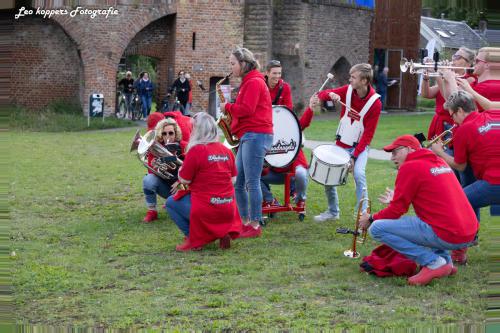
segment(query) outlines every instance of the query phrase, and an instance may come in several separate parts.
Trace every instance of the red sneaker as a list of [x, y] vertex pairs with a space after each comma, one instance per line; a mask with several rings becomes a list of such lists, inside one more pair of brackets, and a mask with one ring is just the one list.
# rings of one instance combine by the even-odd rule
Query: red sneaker
[[229, 235], [225, 235], [224, 237], [219, 239], [219, 248], [224, 249], [228, 249], [230, 248], [230, 244], [231, 238]]
[[296, 203], [296, 207], [302, 209], [306, 208], [305, 207], [305, 202], [304, 200], [300, 200]]
[[280, 206], [280, 205], [279, 201], [275, 198], [274, 197], [272, 201], [264, 201], [263, 200], [262, 207], [276, 207]]
[[466, 251], [467, 253], [467, 248], [462, 248], [464, 249], [454, 250], [451, 253], [452, 261], [457, 264], [460, 265], [465, 265], [467, 262], [467, 258]]
[[260, 226], [258, 228], [254, 228], [251, 224], [247, 225], [243, 225], [242, 232], [240, 235], [240, 238], [252, 238], [261, 236], [262, 232], [262, 230]]
[[450, 275], [453, 265], [451, 264], [446, 264], [436, 269], [431, 269], [425, 266], [421, 269], [419, 273], [409, 278], [408, 279], [408, 284], [413, 285], [426, 285], [436, 278], [441, 278]]
[[148, 210], [146, 215], [143, 220], [143, 222], [148, 223], [152, 222], [153, 221], [158, 219], [158, 212], [155, 210]]
[[190, 243], [189, 238], [185, 238], [183, 243], [179, 245], [176, 246], [176, 251], [184, 252], [191, 251], [199, 251], [203, 248], [199, 247], [192, 247]]
[[458, 270], [456, 266], [452, 266], [452, 268], [450, 272], [449, 276], [452, 276], [456, 274]]

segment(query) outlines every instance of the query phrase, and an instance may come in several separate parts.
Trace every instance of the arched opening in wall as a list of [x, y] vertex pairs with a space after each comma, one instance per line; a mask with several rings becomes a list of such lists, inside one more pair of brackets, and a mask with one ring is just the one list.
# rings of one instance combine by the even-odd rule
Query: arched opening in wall
[[[150, 79], [153, 84], [151, 112], [160, 111], [169, 89], [176, 77], [174, 74], [175, 56], [175, 15], [166, 15], [150, 23], [135, 35], [130, 41], [123, 53], [117, 68], [117, 99], [116, 110], [120, 111], [121, 100], [128, 98], [120, 94], [120, 91], [124, 89], [120, 83], [122, 79], [126, 77], [126, 72], [130, 71], [137, 87], [139, 76], [142, 72], [148, 72]], [[132, 103], [134, 99], [134, 93], [137, 93], [137, 88], [132, 94]], [[169, 106], [173, 105], [173, 100], [169, 99]], [[133, 104], [132, 109], [137, 108]], [[142, 94], [147, 93], [142, 90]]]
[[[141, 55], [129, 55], [120, 59], [116, 76], [116, 91], [115, 114], [118, 118], [139, 119], [144, 115], [143, 110], [143, 106], [150, 106], [149, 112], [154, 112], [161, 109], [161, 100], [165, 97], [160, 95], [161, 92], [156, 89], [158, 75], [157, 70], [158, 58]], [[152, 99], [150, 103], [148, 99]]]
[[13, 66], [11, 70], [11, 97], [14, 104], [33, 110], [41, 110], [53, 103], [58, 103], [58, 110], [72, 112], [80, 110], [83, 94], [84, 81], [83, 70], [83, 63], [76, 43], [66, 32], [60, 24], [55, 21], [34, 16], [17, 20], [13, 26], [14, 31], [12, 52]]
[[330, 72], [334, 75], [334, 79], [329, 84], [331, 88], [336, 87], [344, 85], [349, 83], [349, 71], [351, 67], [351, 65], [347, 60], [345, 57], [340, 57], [337, 61], [332, 67]]

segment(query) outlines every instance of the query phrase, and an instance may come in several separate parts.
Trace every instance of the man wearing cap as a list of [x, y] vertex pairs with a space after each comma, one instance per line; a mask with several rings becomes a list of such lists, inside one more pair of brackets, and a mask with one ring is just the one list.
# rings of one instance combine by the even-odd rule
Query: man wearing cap
[[[449, 111], [454, 122], [460, 125], [454, 133], [453, 138], [455, 152], [453, 157], [446, 154], [441, 143], [434, 144], [431, 148], [436, 154], [444, 159], [451, 168], [462, 171], [470, 164], [476, 181], [464, 187], [464, 191], [479, 220], [479, 208], [488, 206], [500, 204], [500, 110], [489, 110], [480, 113], [476, 111], [476, 106], [471, 95], [464, 91], [458, 91], [451, 94], [443, 106]], [[452, 252], [453, 260], [462, 264], [466, 263], [467, 258], [465, 254], [466, 249]]]
[[122, 90], [125, 96], [126, 102], [126, 108], [127, 112], [130, 116], [131, 118], [131, 107], [132, 97], [134, 86], [134, 78], [133, 80], [131, 71], [127, 71], [126, 73], [126, 77], [119, 81], [119, 87], [122, 87]]
[[[473, 210], [452, 170], [445, 161], [429, 150], [421, 148], [419, 141], [411, 135], [404, 135], [399, 137], [391, 144], [383, 148], [392, 154], [391, 159], [398, 169], [394, 192], [389, 190], [385, 195], [381, 197], [381, 201], [389, 204], [386, 208], [372, 215], [363, 214], [360, 220], [360, 225], [364, 230], [369, 226], [368, 231], [374, 239], [383, 243], [421, 265], [421, 271], [407, 280], [410, 285], [424, 285], [429, 283], [435, 278], [441, 278], [457, 272], [453, 265], [448, 250], [456, 250], [470, 246], [474, 241], [478, 228], [478, 223]], [[408, 210], [411, 204], [417, 216], [403, 216]]]

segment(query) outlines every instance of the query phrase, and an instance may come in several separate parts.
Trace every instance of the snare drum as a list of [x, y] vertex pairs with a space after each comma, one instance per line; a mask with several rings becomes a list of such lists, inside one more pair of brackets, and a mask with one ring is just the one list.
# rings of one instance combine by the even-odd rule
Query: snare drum
[[278, 168], [282, 168], [286, 167], [292, 163], [298, 155], [302, 142], [300, 124], [295, 114], [285, 106], [275, 105], [273, 108], [273, 140], [272, 145], [265, 157], [265, 162], [272, 167]]
[[315, 181], [323, 185], [333, 185], [331, 186], [343, 185], [346, 183], [347, 179], [350, 160], [350, 155], [343, 149], [335, 145], [319, 145], [312, 151], [312, 157], [309, 169], [309, 176]]

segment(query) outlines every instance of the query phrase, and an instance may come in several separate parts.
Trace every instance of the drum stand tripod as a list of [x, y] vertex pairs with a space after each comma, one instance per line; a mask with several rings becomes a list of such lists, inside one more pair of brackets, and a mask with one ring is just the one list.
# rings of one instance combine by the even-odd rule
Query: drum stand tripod
[[263, 215], [267, 214], [269, 217], [273, 217], [274, 213], [283, 212], [293, 211], [298, 213], [298, 217], [299, 221], [303, 221], [305, 217], [305, 206], [300, 208], [293, 206], [290, 202], [290, 183], [293, 173], [288, 172], [285, 173], [284, 190], [284, 204], [279, 206], [270, 206], [262, 208], [262, 213]]

